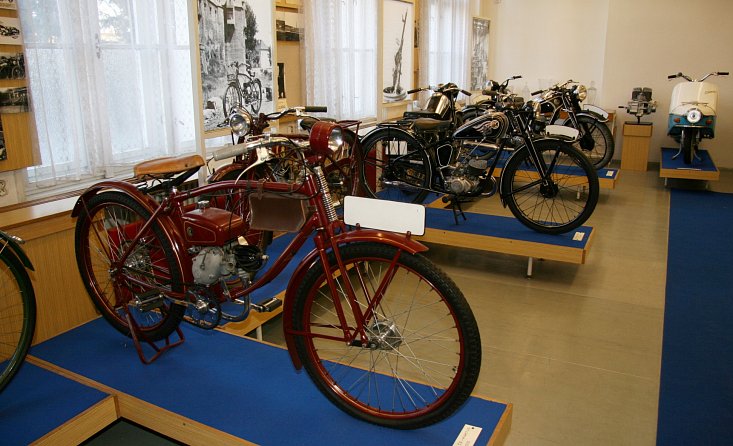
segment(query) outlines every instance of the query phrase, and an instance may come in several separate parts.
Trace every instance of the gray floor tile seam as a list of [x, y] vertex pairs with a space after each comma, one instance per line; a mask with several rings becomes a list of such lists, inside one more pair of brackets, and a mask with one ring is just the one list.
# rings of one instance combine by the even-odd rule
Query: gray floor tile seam
[[516, 356], [524, 356], [555, 363], [578, 367], [584, 369], [597, 371], [623, 377], [627, 377], [651, 383], [659, 383], [660, 379], [659, 374], [654, 377], [650, 377], [627, 373], [605, 368], [560, 359], [529, 353], [522, 353], [510, 350], [507, 350], [488, 346], [490, 347], [483, 347], [484, 350], [491, 350]]

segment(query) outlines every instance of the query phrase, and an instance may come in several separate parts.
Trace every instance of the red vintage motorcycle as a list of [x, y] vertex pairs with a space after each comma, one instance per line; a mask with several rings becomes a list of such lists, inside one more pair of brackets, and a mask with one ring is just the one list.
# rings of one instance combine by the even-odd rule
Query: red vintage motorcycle
[[[302, 258], [289, 281], [283, 306], [283, 324], [288, 351], [297, 370], [304, 367], [320, 391], [332, 402], [351, 415], [376, 424], [403, 429], [419, 428], [439, 421], [453, 413], [469, 397], [480, 371], [481, 347], [477, 323], [463, 295], [451, 279], [421, 254], [428, 248], [405, 235], [348, 224], [338, 217], [323, 170], [327, 156], [342, 148], [344, 129], [336, 123], [316, 122], [306, 141], [266, 135], [222, 149], [229, 156], [256, 154], [253, 170], [277, 157], [273, 150], [289, 149], [298, 154], [302, 175], [287, 182], [245, 178], [212, 183], [183, 192], [178, 188], [205, 163], [199, 155], [143, 162], [134, 169], [140, 184], [106, 180], [84, 191], [71, 214], [76, 217], [76, 257], [81, 276], [96, 307], [113, 327], [127, 336], [141, 335], [152, 341], [167, 339], [184, 320], [203, 328], [215, 328], [225, 315], [238, 318], [250, 311], [267, 311], [277, 306], [276, 299], [257, 305], [250, 303], [249, 294], [275, 279], [307, 241], [316, 246]], [[248, 232], [261, 230], [294, 232], [291, 243], [264, 269], [265, 254], [246, 240]], [[200, 199], [237, 190], [250, 211], [244, 216]]]

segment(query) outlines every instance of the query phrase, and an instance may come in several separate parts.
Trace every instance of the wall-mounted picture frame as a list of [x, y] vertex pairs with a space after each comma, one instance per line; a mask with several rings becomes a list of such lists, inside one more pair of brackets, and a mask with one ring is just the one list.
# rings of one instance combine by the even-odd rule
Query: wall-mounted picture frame
[[413, 77], [414, 19], [414, 3], [400, 0], [385, 0], [383, 4], [383, 46], [382, 50], [383, 60], [383, 77], [382, 96], [385, 103], [406, 100], [406, 90], [412, 89]]
[[273, 49], [274, 36], [273, 27], [274, 2], [270, 1], [252, 0], [197, 0], [200, 76], [200, 85], [202, 96], [203, 129], [205, 133], [223, 134], [227, 123], [227, 117], [233, 106], [241, 105], [252, 114], [273, 112], [275, 101], [273, 83], [274, 60]]
[[0, 79], [25, 79], [25, 61], [23, 53], [21, 52], [10, 53], [0, 52]]
[[278, 41], [299, 41], [303, 28], [301, 22], [301, 16], [298, 12], [284, 11], [276, 11], [275, 15], [276, 23], [276, 33]]
[[17, 9], [17, 1], [15, 0], [0, 0], [0, 9]]
[[29, 104], [28, 91], [27, 87], [19, 87], [17, 88], [8, 88], [0, 89], [0, 113], [23, 113], [29, 111]]
[[11, 45], [19, 45], [23, 44], [22, 36], [20, 30], [20, 21], [18, 18], [6, 17], [0, 17], [0, 44]]
[[490, 20], [482, 17], [473, 17], [472, 24], [471, 58], [470, 75], [470, 90], [475, 91], [481, 90], [488, 80], [490, 40]]

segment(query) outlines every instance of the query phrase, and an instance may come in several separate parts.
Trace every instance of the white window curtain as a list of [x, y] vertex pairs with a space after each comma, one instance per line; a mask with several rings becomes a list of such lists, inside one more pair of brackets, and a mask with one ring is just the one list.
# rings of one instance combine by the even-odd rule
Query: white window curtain
[[421, 85], [434, 85], [451, 82], [467, 89], [469, 85], [468, 69], [470, 52], [469, 48], [471, 15], [470, 17], [470, 0], [420, 0], [420, 64], [419, 81]]
[[305, 80], [307, 105], [324, 105], [328, 107], [328, 116], [340, 119], [365, 119], [375, 117], [378, 91], [377, 80], [377, 35], [378, 7], [377, 0], [303, 0], [304, 29]]
[[19, 6], [32, 104], [43, 165], [27, 169], [27, 193], [30, 197], [84, 186], [84, 181], [130, 174], [133, 163], [151, 158], [193, 151], [195, 141], [188, 26], [187, 0], [24, 0]]

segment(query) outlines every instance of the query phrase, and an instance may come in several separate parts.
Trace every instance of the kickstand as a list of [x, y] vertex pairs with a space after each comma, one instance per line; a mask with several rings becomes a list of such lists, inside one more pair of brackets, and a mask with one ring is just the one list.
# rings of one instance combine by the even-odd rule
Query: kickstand
[[454, 197], [450, 199], [451, 206], [453, 211], [455, 222], [457, 226], [459, 223], [458, 218], [459, 214], [463, 219], [466, 222], [467, 218], [462, 208], [460, 200], [456, 197]]
[[[158, 347], [153, 341], [149, 340], [145, 334], [141, 331], [139, 326], [131, 315], [128, 308], [125, 306], [125, 313], [126, 319], [130, 328], [131, 336], [140, 360], [146, 365], [152, 363], [168, 350], [181, 344], [186, 340], [179, 326], [176, 330], [179, 339], [171, 344], [170, 336], [166, 337], [164, 346]], [[156, 353], [149, 359], [146, 358], [142, 350], [141, 339], [154, 349]]]

